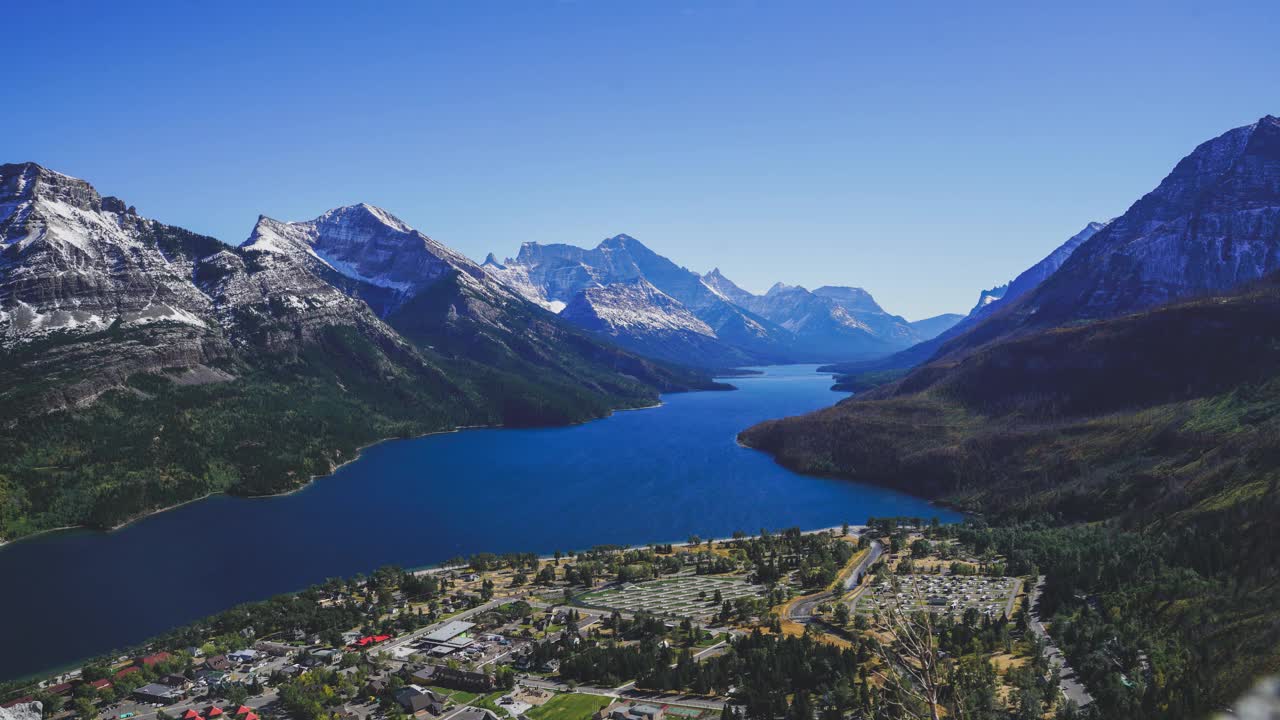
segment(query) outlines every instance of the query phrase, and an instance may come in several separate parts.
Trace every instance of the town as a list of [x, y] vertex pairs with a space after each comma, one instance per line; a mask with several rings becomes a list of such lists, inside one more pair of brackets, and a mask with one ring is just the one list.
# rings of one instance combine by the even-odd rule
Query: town
[[[483, 553], [433, 569], [410, 572], [392, 568], [240, 607], [155, 640], [141, 654], [102, 658], [38, 683], [7, 688], [1, 708], [37, 707], [49, 720], [510, 720], [709, 720], [713, 718], [874, 717], [891, 706], [929, 706], [939, 689], [920, 679], [922, 670], [968, 679], [946, 691], [973, 693], [973, 702], [1025, 717], [1072, 716], [1092, 698], [1073, 678], [1031, 607], [1038, 577], [1008, 575], [1004, 557], [965, 546], [946, 525], [901, 519], [873, 520], [866, 526], [783, 532], [635, 548], [606, 547], [549, 556]], [[903, 639], [923, 631], [931, 637], [925, 654]]]

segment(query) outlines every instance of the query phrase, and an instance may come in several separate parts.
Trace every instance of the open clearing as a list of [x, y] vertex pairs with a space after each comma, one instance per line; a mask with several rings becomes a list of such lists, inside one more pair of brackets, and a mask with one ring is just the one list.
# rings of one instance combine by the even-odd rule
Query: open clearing
[[[587, 594], [578, 599], [585, 605], [634, 613], [643, 611], [662, 616], [683, 617], [705, 621], [719, 611], [723, 602], [742, 597], [763, 597], [767, 592], [763, 586], [750, 584], [740, 578], [689, 575], [639, 583], [627, 584]], [[718, 590], [721, 596], [719, 602], [714, 598]]]
[[588, 720], [594, 713], [610, 704], [611, 698], [601, 696], [571, 693], [567, 693], [555, 696], [542, 705], [531, 708], [526, 714], [532, 720]]

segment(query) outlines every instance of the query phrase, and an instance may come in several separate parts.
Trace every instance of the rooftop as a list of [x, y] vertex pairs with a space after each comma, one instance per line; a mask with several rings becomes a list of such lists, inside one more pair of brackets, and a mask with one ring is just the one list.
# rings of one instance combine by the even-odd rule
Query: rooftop
[[431, 642], [442, 643], [446, 642], [468, 631], [475, 626], [474, 623], [454, 620], [449, 622], [432, 632], [426, 635], [424, 639]]

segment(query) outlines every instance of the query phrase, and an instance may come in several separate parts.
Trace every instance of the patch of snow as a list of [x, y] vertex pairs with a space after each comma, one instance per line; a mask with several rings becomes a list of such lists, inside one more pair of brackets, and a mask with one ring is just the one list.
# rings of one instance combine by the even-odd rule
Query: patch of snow
[[361, 273], [355, 265], [330, 255], [323, 254], [316, 250], [314, 246], [308, 246], [308, 252], [314, 257], [340, 274], [358, 281], [379, 287], [393, 289], [403, 293], [410, 291], [413, 287], [413, 283], [392, 280], [384, 276], [367, 276]]

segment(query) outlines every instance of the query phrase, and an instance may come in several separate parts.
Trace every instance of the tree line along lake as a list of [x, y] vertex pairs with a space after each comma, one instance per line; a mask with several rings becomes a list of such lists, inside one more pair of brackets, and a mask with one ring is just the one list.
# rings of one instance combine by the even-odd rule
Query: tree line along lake
[[359, 459], [291, 495], [252, 499], [216, 496], [144, 518], [115, 532], [58, 531], [0, 547], [0, 618], [7, 647], [0, 655], [0, 679], [10, 679], [69, 665], [80, 659], [119, 648], [234, 605], [388, 565], [419, 567], [478, 552], [576, 550], [602, 544], [636, 545], [798, 526], [805, 529], [863, 522], [870, 516], [913, 516], [955, 521], [959, 514], [905, 494], [853, 482], [800, 475], [775, 464], [769, 456], [736, 444], [736, 433], [757, 422], [825, 407], [845, 396], [830, 390], [831, 378], [811, 365], [764, 367], [760, 375], [728, 379], [738, 390], [666, 395], [660, 407], [617, 413], [606, 419], [569, 427], [520, 430], [473, 430], [388, 442], [366, 449]]

